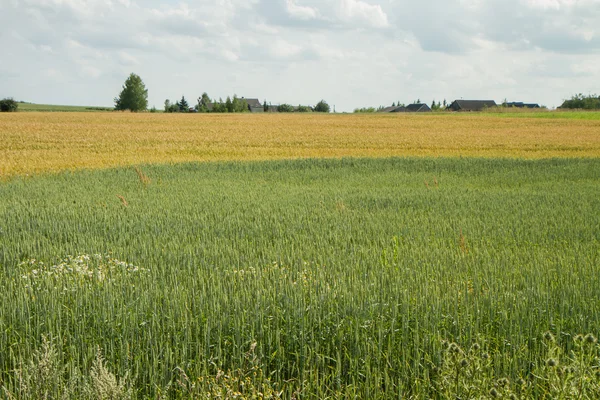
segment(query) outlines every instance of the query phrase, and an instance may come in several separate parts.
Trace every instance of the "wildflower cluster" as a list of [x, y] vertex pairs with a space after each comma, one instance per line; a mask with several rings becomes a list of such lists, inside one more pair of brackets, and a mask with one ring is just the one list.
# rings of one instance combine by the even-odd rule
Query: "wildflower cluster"
[[24, 270], [20, 277], [27, 282], [26, 286], [30, 288], [37, 289], [41, 288], [44, 284], [49, 283], [53, 285], [53, 287], [65, 290], [74, 289], [81, 285], [106, 282], [114, 280], [125, 275], [134, 275], [147, 273], [148, 269], [136, 266], [133, 264], [118, 260], [109, 255], [96, 254], [92, 255], [83, 254], [76, 256], [68, 256], [56, 264], [50, 265], [38, 260], [33, 259], [20, 263], [19, 267]]

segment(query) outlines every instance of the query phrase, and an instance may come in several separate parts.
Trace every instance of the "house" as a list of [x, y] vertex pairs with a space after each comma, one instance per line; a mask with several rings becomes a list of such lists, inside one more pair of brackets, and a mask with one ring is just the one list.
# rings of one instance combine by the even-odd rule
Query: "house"
[[404, 112], [432, 112], [431, 108], [426, 104], [422, 103], [414, 103], [416, 104], [411, 104], [407, 106], [406, 107], [406, 111]]
[[448, 109], [454, 111], [481, 111], [486, 108], [497, 107], [496, 101], [491, 100], [456, 100], [448, 106]]
[[403, 106], [389, 106], [391, 107], [387, 107], [380, 110], [378, 112], [384, 113], [401, 112], [405, 112], [406, 110], [407, 109]]
[[414, 103], [416, 104], [411, 104], [407, 106], [393, 106], [384, 108], [378, 112], [387, 113], [411, 112], [432, 112], [431, 108], [426, 104], [422, 103]]
[[503, 106], [507, 107], [526, 108], [534, 109], [535, 108], [540, 108], [539, 104], [533, 103], [513, 102], [508, 102], [503, 104]]
[[250, 112], [255, 113], [262, 113], [264, 112], [264, 108], [263, 106], [258, 99], [252, 98], [246, 98], [242, 97], [241, 100], [245, 100], [248, 105], [248, 108]]

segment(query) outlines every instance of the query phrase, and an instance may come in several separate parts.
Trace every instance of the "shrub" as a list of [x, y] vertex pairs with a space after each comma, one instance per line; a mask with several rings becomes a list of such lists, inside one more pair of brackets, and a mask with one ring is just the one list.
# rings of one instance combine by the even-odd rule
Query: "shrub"
[[329, 113], [330, 111], [330, 107], [326, 101], [324, 100], [322, 100], [315, 106], [314, 111], [317, 112]]
[[6, 98], [2, 100], [0, 100], [0, 112], [16, 112], [18, 109], [18, 104], [14, 99], [10, 98]]
[[571, 100], [565, 100], [560, 108], [567, 109], [585, 109], [589, 110], [594, 109], [600, 109], [600, 96], [595, 95], [591, 95], [585, 96], [582, 94], [572, 96]]
[[292, 112], [294, 111], [294, 107], [292, 105], [286, 104], [282, 104], [277, 107], [277, 111], [280, 112]]

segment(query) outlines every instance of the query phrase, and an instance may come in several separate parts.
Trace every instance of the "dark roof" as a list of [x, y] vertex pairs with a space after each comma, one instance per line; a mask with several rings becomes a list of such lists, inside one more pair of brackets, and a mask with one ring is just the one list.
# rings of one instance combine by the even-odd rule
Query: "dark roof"
[[391, 107], [387, 107], [380, 110], [378, 112], [386, 113], [395, 112], [402, 112], [406, 109], [404, 107], [400, 106], [389, 106]]
[[494, 100], [456, 100], [448, 107], [456, 111], [480, 111], [487, 107], [496, 107], [497, 105]]
[[243, 97], [240, 99], [245, 100], [249, 107], [253, 108], [257, 108], [262, 107], [262, 105], [258, 99], [252, 98], [245, 98]]
[[540, 108], [539, 104], [535, 103], [514, 102], [509, 102], [505, 104], [507, 107], [526, 108]]
[[406, 107], [406, 112], [429, 112], [431, 111], [430, 107], [426, 104], [422, 103], [414, 103], [416, 104], [411, 104], [407, 106]]

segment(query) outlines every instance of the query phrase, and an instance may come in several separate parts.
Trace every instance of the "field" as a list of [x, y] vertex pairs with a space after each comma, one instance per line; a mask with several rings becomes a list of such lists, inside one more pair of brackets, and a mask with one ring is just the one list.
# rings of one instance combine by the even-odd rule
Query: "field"
[[[600, 119], [511, 118], [488, 115], [304, 115], [205, 115], [94, 113], [14, 113], [0, 115], [0, 177], [85, 168], [102, 168], [151, 163], [167, 163], [197, 161], [260, 160], [302, 158], [374, 157], [408, 156], [431, 157], [500, 157], [535, 159], [558, 157], [600, 157]], [[600, 113], [582, 113], [588, 115], [600, 115]]]
[[27, 103], [19, 102], [18, 107], [18, 111], [33, 112], [91, 112], [108, 111], [112, 108], [107, 107], [87, 106], [56, 105], [39, 104], [31, 103]]
[[139, 398], [383, 398], [598, 398], [600, 394], [599, 333], [600, 315], [600, 121], [596, 119], [529, 118], [488, 115], [374, 116], [234, 116], [20, 113], [0, 116], [0, 166], [5, 181], [0, 183], [0, 387], [20, 398], [39, 398], [45, 392], [77, 398], [98, 398], [109, 390]]

